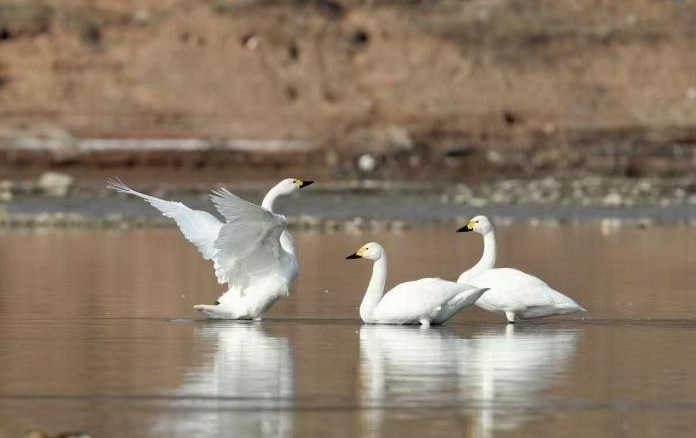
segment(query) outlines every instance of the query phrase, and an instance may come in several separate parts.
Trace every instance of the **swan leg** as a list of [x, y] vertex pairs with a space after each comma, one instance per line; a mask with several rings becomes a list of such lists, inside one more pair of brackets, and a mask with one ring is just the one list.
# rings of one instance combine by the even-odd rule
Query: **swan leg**
[[513, 324], [515, 323], [515, 313], [510, 311], [507, 311], [505, 312], [508, 323]]
[[429, 328], [430, 326], [430, 320], [426, 319], [421, 319], [420, 322], [422, 328]]

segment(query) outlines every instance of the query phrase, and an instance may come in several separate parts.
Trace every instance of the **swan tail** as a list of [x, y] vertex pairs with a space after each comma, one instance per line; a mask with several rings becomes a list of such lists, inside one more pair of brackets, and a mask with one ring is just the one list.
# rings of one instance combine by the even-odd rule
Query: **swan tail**
[[453, 301], [460, 310], [471, 305], [475, 303], [489, 288], [477, 288], [475, 289], [467, 290], [457, 295], [453, 300]]
[[199, 304], [192, 307], [200, 312], [205, 316], [210, 319], [234, 319], [232, 315], [228, 313], [224, 312], [219, 309], [220, 305], [218, 304], [211, 305], [203, 304]]
[[586, 312], [586, 309], [576, 303], [569, 303], [565, 304], [560, 304], [556, 306], [557, 315], [558, 314], [568, 314], [578, 312]]
[[234, 310], [223, 304], [215, 304], [211, 305], [205, 304], [194, 305], [193, 307], [204, 315], [207, 319], [216, 319], [239, 320], [245, 320], [260, 319], [260, 315], [241, 314], [234, 312]]

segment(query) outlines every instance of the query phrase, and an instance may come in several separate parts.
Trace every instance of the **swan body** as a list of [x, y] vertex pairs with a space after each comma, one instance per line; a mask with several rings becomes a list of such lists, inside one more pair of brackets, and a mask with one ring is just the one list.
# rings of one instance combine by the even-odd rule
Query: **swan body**
[[286, 229], [287, 221], [284, 216], [273, 212], [273, 201], [309, 185], [313, 182], [289, 178], [281, 181], [268, 192], [260, 206], [241, 199], [223, 188], [212, 192], [211, 199], [217, 210], [225, 218], [224, 222], [207, 212], [190, 209], [180, 202], [168, 201], [135, 191], [118, 180], [109, 182], [108, 187], [119, 192], [137, 196], [148, 202], [165, 216], [174, 219], [185, 238], [195, 245], [205, 260], [213, 260], [215, 274], [219, 284], [228, 284], [228, 290], [213, 305], [201, 304], [193, 307], [211, 319], [259, 319], [279, 298], [289, 295], [290, 286], [300, 270], [292, 237]]
[[432, 323], [439, 323], [445, 320], [442, 315], [443, 311], [451, 300], [456, 299], [458, 303], [467, 302], [472, 305], [486, 290], [437, 278], [427, 278], [403, 283], [396, 286], [384, 295], [387, 276], [387, 259], [383, 247], [377, 243], [372, 242], [363, 246], [355, 253], [346, 258], [350, 259], [365, 258], [374, 261], [372, 277], [360, 307], [360, 316], [365, 323], [378, 324], [420, 324], [427, 327]]
[[458, 283], [469, 284], [480, 288], [485, 287], [490, 289], [474, 303], [479, 307], [494, 313], [505, 315], [509, 323], [513, 323], [518, 319], [528, 319], [567, 314], [585, 310], [571, 298], [557, 291], [538, 278], [516, 269], [506, 268], [494, 268], [496, 259], [496, 245], [494, 229], [492, 224], [486, 216], [476, 216], [465, 226], [457, 231], [462, 232], [473, 231], [483, 235], [484, 241], [484, 252], [479, 262], [472, 268], [460, 275]]
[[[567, 296], [553, 289], [547, 284], [538, 278], [518, 270], [509, 268], [499, 268], [485, 271], [469, 280], [470, 284], [478, 286], [484, 285], [491, 289], [476, 301], [476, 305], [488, 311], [506, 316], [511, 312], [516, 318], [529, 319], [572, 313], [585, 310]], [[511, 316], [510, 321], [515, 321]]]

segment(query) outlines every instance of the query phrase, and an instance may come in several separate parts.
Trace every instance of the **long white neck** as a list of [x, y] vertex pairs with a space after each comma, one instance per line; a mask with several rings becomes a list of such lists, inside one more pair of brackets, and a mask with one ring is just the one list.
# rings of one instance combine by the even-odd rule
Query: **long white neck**
[[374, 262], [372, 275], [367, 289], [359, 309], [361, 319], [366, 322], [369, 322], [373, 310], [380, 301], [383, 295], [387, 277], [387, 257], [383, 253], [380, 258]]
[[494, 229], [489, 231], [489, 232], [483, 235], [484, 247], [482, 257], [473, 267], [461, 274], [457, 281], [464, 284], [467, 280], [484, 271], [494, 268], [496, 261], [496, 242]]
[[279, 185], [275, 185], [272, 189], [271, 188], [264, 198], [261, 205], [266, 210], [273, 212], [273, 206], [276, 199], [283, 194], [280, 189]]

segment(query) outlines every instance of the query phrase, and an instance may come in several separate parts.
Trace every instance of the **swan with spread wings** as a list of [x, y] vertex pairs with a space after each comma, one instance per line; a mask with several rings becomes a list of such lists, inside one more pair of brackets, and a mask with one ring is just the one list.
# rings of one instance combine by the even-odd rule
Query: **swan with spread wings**
[[264, 312], [280, 298], [289, 295], [290, 286], [300, 270], [292, 237], [287, 230], [287, 221], [284, 216], [273, 212], [273, 204], [278, 197], [288, 195], [314, 182], [305, 180], [289, 178], [283, 180], [269, 191], [259, 206], [244, 200], [224, 189], [214, 190], [210, 196], [217, 210], [224, 218], [224, 223], [208, 212], [190, 209], [182, 203], [164, 200], [135, 191], [118, 179], [108, 182], [108, 187], [122, 193], [138, 196], [156, 208], [165, 216], [175, 220], [185, 238], [195, 245], [205, 260], [213, 260], [215, 273], [219, 284], [227, 284], [229, 289], [212, 305], [201, 304], [194, 307], [209, 318], [218, 319], [261, 319]]

